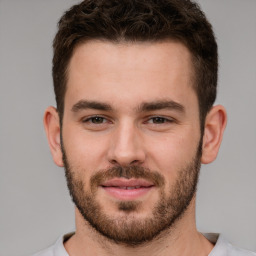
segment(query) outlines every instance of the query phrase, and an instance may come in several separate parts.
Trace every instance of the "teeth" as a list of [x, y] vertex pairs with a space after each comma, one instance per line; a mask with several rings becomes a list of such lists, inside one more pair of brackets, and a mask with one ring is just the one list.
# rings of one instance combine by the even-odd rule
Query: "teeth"
[[120, 187], [120, 189], [130, 190], [135, 189], [141, 188], [139, 187], [141, 186], [136, 186], [134, 187], [131, 186], [127, 187]]

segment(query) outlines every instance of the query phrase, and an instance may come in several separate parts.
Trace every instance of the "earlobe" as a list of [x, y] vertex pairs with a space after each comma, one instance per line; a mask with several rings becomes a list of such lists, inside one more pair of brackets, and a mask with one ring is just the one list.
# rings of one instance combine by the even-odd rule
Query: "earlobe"
[[57, 109], [51, 106], [46, 109], [44, 116], [44, 126], [52, 156], [55, 163], [57, 165], [61, 167], [63, 166], [62, 155], [61, 147], [60, 132], [59, 116], [57, 111]]
[[206, 117], [205, 124], [204, 137], [203, 135], [202, 154], [201, 161], [203, 164], [207, 164], [215, 160], [217, 156], [220, 147], [227, 121], [227, 115], [224, 107], [220, 105], [219, 105], [212, 107], [212, 108], [209, 112]]

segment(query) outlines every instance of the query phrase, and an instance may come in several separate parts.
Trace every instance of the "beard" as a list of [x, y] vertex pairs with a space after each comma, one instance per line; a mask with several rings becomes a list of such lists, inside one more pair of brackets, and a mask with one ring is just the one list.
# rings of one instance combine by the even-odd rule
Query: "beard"
[[[70, 194], [74, 203], [86, 222], [99, 233], [105, 237], [116, 243], [120, 243], [127, 246], [137, 246], [153, 240], [159, 238], [164, 231], [170, 232], [171, 228], [183, 216], [191, 202], [196, 192], [200, 168], [201, 164], [200, 160], [201, 156], [201, 141], [194, 158], [184, 165], [184, 167], [177, 171], [177, 176], [174, 183], [167, 193], [164, 188], [166, 183], [163, 175], [158, 172], [137, 165], [127, 166], [119, 166], [97, 171], [89, 180], [89, 189], [85, 190], [86, 185], [83, 179], [77, 173], [86, 173], [86, 170], [80, 170], [72, 168], [68, 161], [63, 144], [62, 145], [63, 161], [65, 169], [65, 173]], [[141, 178], [151, 182], [159, 189], [159, 199], [153, 208], [151, 213], [148, 217], [142, 218], [136, 217], [136, 213], [144, 203], [140, 201], [120, 201], [116, 202], [118, 211], [123, 214], [114, 217], [103, 211], [101, 204], [96, 199], [98, 189], [102, 182], [114, 178], [124, 178], [128, 179], [135, 178]]]

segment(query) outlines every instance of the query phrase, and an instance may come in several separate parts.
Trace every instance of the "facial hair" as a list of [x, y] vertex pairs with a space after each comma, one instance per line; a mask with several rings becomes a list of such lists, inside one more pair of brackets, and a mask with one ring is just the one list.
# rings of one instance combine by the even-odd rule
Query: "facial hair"
[[[68, 188], [73, 201], [86, 222], [103, 236], [116, 243], [120, 243], [129, 246], [137, 246], [153, 240], [159, 236], [164, 231], [170, 231], [171, 227], [183, 216], [196, 192], [197, 185], [200, 168], [201, 148], [201, 142], [194, 158], [181, 169], [177, 171], [177, 176], [174, 185], [170, 188], [169, 193], [165, 192], [165, 179], [163, 175], [158, 172], [137, 165], [127, 166], [119, 166], [97, 171], [90, 179], [89, 184], [89, 189], [85, 190], [86, 185], [83, 179], [79, 177], [79, 173], [86, 173], [86, 170], [75, 170], [68, 161], [63, 144], [62, 145], [63, 160]], [[141, 178], [151, 182], [159, 189], [159, 199], [152, 211], [152, 214], [145, 218], [136, 218], [136, 213], [144, 202], [134, 201], [123, 201], [117, 202], [117, 207], [119, 212], [127, 213], [118, 217], [114, 217], [103, 211], [102, 207], [97, 200], [97, 189], [103, 182], [113, 178], [124, 178], [128, 179], [135, 178]]]

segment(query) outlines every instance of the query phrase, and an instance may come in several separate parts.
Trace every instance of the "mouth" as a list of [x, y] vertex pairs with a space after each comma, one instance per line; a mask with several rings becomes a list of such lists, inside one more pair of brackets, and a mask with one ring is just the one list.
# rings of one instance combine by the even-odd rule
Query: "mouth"
[[102, 189], [110, 196], [118, 200], [134, 200], [139, 199], [149, 193], [155, 186], [154, 184], [150, 182], [143, 179], [135, 179], [115, 178], [117, 179], [112, 179], [105, 182], [101, 185]]

